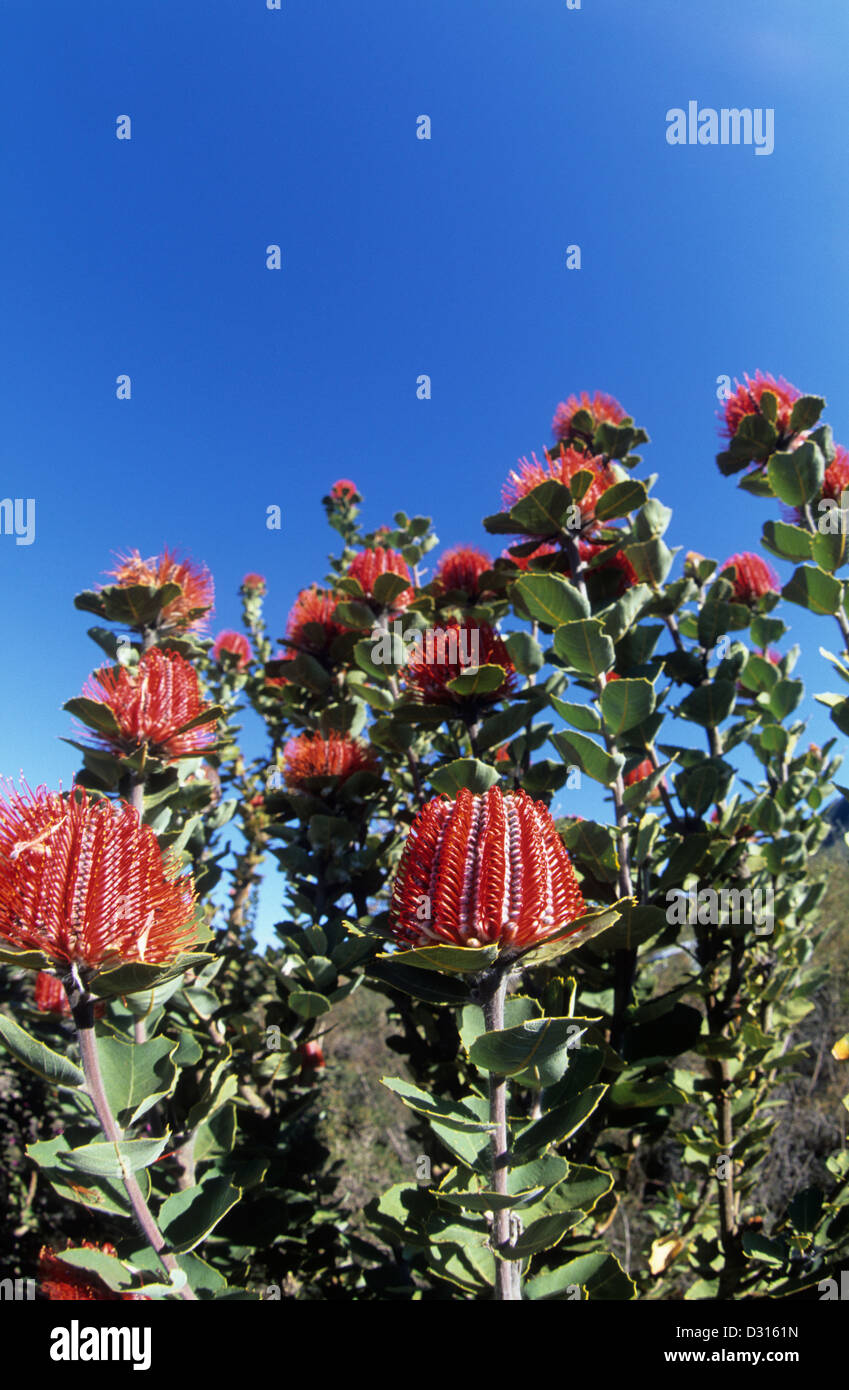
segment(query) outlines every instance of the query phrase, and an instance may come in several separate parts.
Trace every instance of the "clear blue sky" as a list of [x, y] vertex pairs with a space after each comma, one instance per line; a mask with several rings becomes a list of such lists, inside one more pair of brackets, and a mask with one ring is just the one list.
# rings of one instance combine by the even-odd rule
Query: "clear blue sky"
[[[3, 659], [0, 772], [68, 785], [77, 755], [56, 737], [71, 732], [62, 707], [98, 661], [71, 596], [100, 579], [114, 549], [177, 546], [211, 566], [218, 590], [216, 627], [238, 625], [238, 583], [248, 569], [267, 574], [271, 630], [280, 634], [296, 590], [322, 574], [332, 541], [318, 499], [337, 476], [354, 477], [366, 498], [366, 523], [388, 521], [396, 508], [434, 514], [443, 544], [487, 542], [479, 518], [499, 507], [501, 483], [518, 456], [547, 444], [553, 407], [572, 390], [609, 390], [651, 433], [645, 461], [661, 475], [657, 494], [676, 510], [668, 541], [719, 556], [755, 547], [767, 509], [716, 472], [716, 377], [764, 368], [827, 396], [836, 439], [849, 444], [847, 274], [849, 209], [844, 110], [849, 11], [843, 0], [584, 1], [578, 12], [561, 0], [283, 0], [280, 12], [257, 0], [148, 0], [147, 4], [5, 0], [0, 15], [2, 348], [2, 496], [36, 498], [36, 542], [28, 548], [0, 535]], [[775, 108], [775, 152], [667, 145], [665, 112], [695, 99], [703, 106]], [[801, 671], [814, 692], [833, 685], [815, 647], [835, 643], [829, 625], [790, 609], [794, 636], [810, 646]], [[282, 506], [283, 531], [265, 529], [266, 506]], [[267, 244], [282, 246], [283, 270], [265, 269]], [[116, 400], [116, 376], [132, 376], [132, 401]], [[581, 244], [582, 270], [565, 269], [568, 244]], [[418, 374], [432, 376], [433, 399], [416, 400]], [[116, 117], [131, 116], [132, 141], [116, 140]], [[416, 140], [418, 115], [432, 117], [432, 140]], [[833, 727], [817, 712], [810, 733], [822, 740]]]

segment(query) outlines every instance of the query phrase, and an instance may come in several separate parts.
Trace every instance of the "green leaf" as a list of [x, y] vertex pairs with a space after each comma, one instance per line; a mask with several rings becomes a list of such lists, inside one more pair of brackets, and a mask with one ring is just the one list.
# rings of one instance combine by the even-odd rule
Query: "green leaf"
[[605, 631], [614, 643], [618, 643], [629, 630], [646, 605], [653, 597], [651, 589], [646, 584], [635, 584], [620, 597], [597, 614], [602, 622]]
[[15, 1058], [30, 1070], [52, 1085], [67, 1089], [74, 1089], [84, 1084], [85, 1078], [83, 1071], [65, 1057], [55, 1052], [28, 1034], [11, 1019], [0, 1012], [0, 1039]]
[[803, 565], [798, 567], [791, 578], [781, 591], [785, 599], [818, 614], [837, 614], [841, 602], [842, 588], [840, 582], [819, 568]]
[[444, 1126], [461, 1132], [478, 1133], [491, 1131], [494, 1127], [490, 1122], [481, 1120], [461, 1102], [449, 1102], [437, 1099], [401, 1078], [381, 1077], [381, 1084], [394, 1093], [412, 1110], [428, 1119], [435, 1118]]
[[817, 533], [812, 539], [812, 556], [817, 565], [828, 572], [832, 572], [842, 567], [849, 558], [849, 539], [843, 528], [834, 532]]
[[770, 711], [777, 720], [783, 720], [799, 706], [804, 693], [804, 683], [800, 680], [780, 679], [768, 694], [768, 707]]
[[615, 1082], [610, 1091], [609, 1099], [612, 1104], [627, 1108], [642, 1108], [681, 1104], [686, 1102], [686, 1095], [678, 1088], [661, 1076], [644, 1080], [626, 1079]]
[[494, 962], [499, 952], [498, 944], [490, 944], [482, 947], [442, 945], [425, 946], [378, 956], [377, 961], [403, 966], [407, 965], [426, 970], [464, 974], [478, 974]]
[[651, 682], [642, 678], [636, 678], [607, 683], [601, 695], [601, 707], [606, 728], [609, 734], [616, 736], [642, 722], [653, 712], [655, 705], [655, 693]]
[[382, 607], [389, 607], [400, 594], [410, 587], [409, 579], [391, 572], [385, 572], [377, 575], [372, 588], [373, 597]]
[[588, 733], [598, 732], [601, 727], [601, 717], [594, 706], [578, 704], [564, 701], [551, 695], [550, 700], [555, 711], [574, 727]]
[[596, 676], [611, 669], [615, 660], [613, 643], [605, 633], [601, 622], [597, 619], [585, 619], [561, 624], [555, 631], [553, 646], [556, 654], [578, 672]]
[[288, 1003], [296, 1014], [305, 1019], [314, 1019], [330, 1011], [331, 1005], [327, 998], [323, 995], [314, 991], [296, 990], [288, 996]]
[[453, 761], [429, 773], [430, 782], [437, 792], [442, 792], [453, 798], [461, 788], [466, 788], [476, 794], [480, 794], [486, 791], [499, 780], [499, 773], [493, 768], [478, 759], [465, 757]]
[[777, 497], [788, 505], [796, 507], [803, 506], [820, 492], [824, 475], [824, 461], [819, 449], [810, 441], [806, 440], [791, 452], [772, 454], [767, 467], [767, 475]]
[[63, 708], [73, 716], [90, 728], [99, 732], [120, 736], [121, 730], [116, 718], [109, 706], [101, 702], [84, 697], [76, 697], [65, 702]]
[[643, 506], [647, 499], [647, 491], [644, 483], [634, 479], [627, 479], [608, 488], [597, 501], [594, 508], [596, 519], [603, 522], [625, 516]]
[[758, 1233], [743, 1230], [742, 1241], [744, 1252], [752, 1258], [774, 1266], [780, 1266], [784, 1264], [788, 1255], [788, 1246], [784, 1240], [772, 1240]]
[[788, 1209], [788, 1218], [797, 1231], [807, 1234], [814, 1232], [819, 1222], [823, 1207], [824, 1199], [823, 1191], [817, 1187], [808, 1187], [797, 1193], [791, 1202]]
[[353, 601], [339, 603], [334, 610], [333, 619], [348, 628], [355, 630], [369, 630], [374, 628], [375, 620], [374, 611], [365, 603]]
[[178, 1253], [192, 1250], [204, 1240], [240, 1199], [241, 1190], [222, 1177], [209, 1177], [193, 1188], [174, 1193], [165, 1200], [159, 1211], [159, 1224], [171, 1248]]
[[75, 1268], [87, 1271], [96, 1275], [113, 1291], [119, 1292], [132, 1284], [133, 1277], [116, 1257], [108, 1255], [101, 1250], [80, 1247], [67, 1249], [61, 1252], [61, 1261]]
[[504, 685], [506, 678], [505, 667], [494, 664], [484, 664], [473, 670], [469, 670], [447, 682], [448, 689], [458, 696], [471, 697], [490, 694], [498, 690]]
[[678, 710], [679, 716], [688, 719], [705, 727], [719, 727], [732, 711], [736, 702], [736, 689], [735, 682], [717, 679], [706, 683], [691, 692], [681, 703]]
[[501, 744], [510, 739], [532, 719], [539, 709], [539, 703], [530, 701], [516, 701], [503, 710], [497, 711], [483, 721], [477, 737], [477, 747], [480, 752]]
[[572, 1299], [574, 1289], [584, 1290], [588, 1299], [603, 1299], [620, 1301], [633, 1299], [636, 1294], [636, 1287], [633, 1282], [624, 1272], [616, 1259], [603, 1251], [581, 1255], [551, 1271], [544, 1272], [527, 1281], [524, 1290], [525, 1297], [530, 1300]]
[[479, 1068], [502, 1075], [527, 1077], [527, 1084], [547, 1086], [560, 1079], [567, 1064], [569, 1047], [575, 1045], [587, 1027], [596, 1020], [585, 1018], [545, 1018], [529, 1020], [515, 1027], [484, 1033], [476, 1039], [469, 1051], [470, 1061]]
[[569, 621], [578, 620], [590, 617], [590, 606], [578, 588], [568, 581], [555, 575], [538, 573], [534, 574], [524, 574], [514, 585], [531, 616], [550, 628], [554, 629]]
[[803, 395], [794, 403], [790, 419], [790, 428], [794, 433], [811, 429], [817, 423], [826, 403], [824, 398], [811, 395]]
[[539, 1152], [550, 1144], [563, 1142], [577, 1132], [598, 1106], [608, 1087], [603, 1085], [593, 1085], [524, 1128], [517, 1135], [512, 1146], [512, 1156], [520, 1161]]
[[763, 540], [765, 546], [771, 553], [794, 562], [811, 559], [813, 538], [809, 532], [798, 526], [778, 521], [766, 521], [763, 526]]
[[505, 639], [505, 643], [516, 670], [521, 674], [528, 675], [533, 674], [541, 669], [544, 663], [543, 651], [540, 645], [530, 633], [522, 632], [515, 632], [508, 635]]
[[623, 552], [631, 563], [640, 581], [654, 588], [662, 584], [670, 570], [675, 555], [660, 537], [656, 537], [651, 540], [627, 545], [623, 548]]
[[625, 762], [621, 754], [609, 755], [601, 745], [580, 733], [569, 731], [562, 731], [552, 735], [551, 740], [567, 765], [577, 765], [583, 773], [606, 786], [612, 785]]
[[510, 509], [510, 517], [514, 523], [513, 529], [528, 535], [545, 539], [558, 536], [566, 523], [569, 509], [573, 504], [569, 489], [556, 481], [547, 481], [537, 486]]
[[128, 1128], [160, 1100], [172, 1094], [177, 1078], [177, 1069], [172, 1058], [178, 1047], [177, 1041], [163, 1037], [153, 1038], [142, 1044], [129, 1044], [112, 1035], [102, 1035], [97, 1040], [97, 1049], [104, 1086], [111, 1109], [122, 1128]]
[[107, 1178], [123, 1178], [125, 1173], [131, 1173], [149, 1166], [162, 1154], [170, 1137], [167, 1133], [164, 1137], [155, 1139], [123, 1140], [119, 1142], [98, 1141], [79, 1148], [72, 1148], [60, 1155], [61, 1165], [82, 1173]]

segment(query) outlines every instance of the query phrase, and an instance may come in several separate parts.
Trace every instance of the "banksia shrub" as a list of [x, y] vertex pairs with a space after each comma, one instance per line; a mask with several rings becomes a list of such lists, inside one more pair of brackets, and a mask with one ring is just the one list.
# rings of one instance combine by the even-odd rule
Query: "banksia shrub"
[[546, 807], [521, 790], [505, 795], [496, 786], [478, 796], [462, 788], [454, 802], [439, 797], [425, 804], [409, 832], [394, 885], [390, 915], [391, 928], [397, 941], [414, 946], [445, 942], [468, 947], [496, 943], [502, 952], [517, 952], [558, 931], [580, 916], [585, 906], [569, 857]]
[[137, 665], [106, 668], [94, 673], [84, 687], [83, 698], [98, 706], [112, 718], [98, 730], [86, 733], [91, 745], [120, 756], [128, 756], [142, 749], [168, 762], [202, 753], [215, 741], [215, 723], [218, 711], [203, 701], [196, 671], [192, 665], [177, 653], [154, 647], [141, 656]]

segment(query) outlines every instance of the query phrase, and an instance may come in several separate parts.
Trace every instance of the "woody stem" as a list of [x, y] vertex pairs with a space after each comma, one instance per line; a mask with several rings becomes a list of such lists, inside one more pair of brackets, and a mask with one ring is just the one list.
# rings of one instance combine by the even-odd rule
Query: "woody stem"
[[[507, 1079], [489, 1072], [489, 1107], [490, 1121], [494, 1127], [490, 1135], [490, 1148], [493, 1191], [501, 1196], [508, 1195], [509, 1159], [509, 1143], [507, 1117]], [[500, 1301], [521, 1301], [521, 1262], [502, 1258], [500, 1253], [509, 1249], [511, 1236], [510, 1209], [504, 1206], [493, 1213], [491, 1224], [491, 1240], [496, 1259], [495, 1298]], [[486, 1032], [501, 1031], [504, 1027], [504, 1009], [507, 985], [507, 972], [502, 965], [497, 964], [481, 978], [479, 995], [484, 1015], [484, 1024]]]
[[[85, 990], [72, 983], [66, 986], [77, 1030], [83, 1071], [86, 1079], [86, 1087], [106, 1139], [120, 1145], [124, 1137], [115, 1120], [104, 1088], [94, 1029], [94, 997]], [[124, 1170], [122, 1180], [137, 1224], [142, 1234], [168, 1273], [178, 1272], [179, 1267], [173, 1255], [165, 1253], [166, 1241], [151, 1212], [135, 1173]], [[185, 1284], [179, 1291], [184, 1300], [197, 1302], [195, 1293]]]

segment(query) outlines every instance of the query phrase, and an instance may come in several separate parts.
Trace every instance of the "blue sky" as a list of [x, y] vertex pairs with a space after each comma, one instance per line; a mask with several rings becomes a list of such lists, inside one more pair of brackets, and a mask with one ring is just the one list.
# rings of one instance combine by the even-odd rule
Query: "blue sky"
[[[841, 0], [717, 0], [701, 7], [668, 0], [585, 0], [577, 12], [560, 0], [286, 0], [273, 12], [261, 0], [46, 3], [6, 0], [0, 14], [3, 333], [0, 364], [2, 496], [36, 498], [36, 543], [25, 547], [0, 534], [3, 676], [0, 698], [0, 772], [67, 785], [76, 766], [62, 701], [77, 693], [98, 657], [71, 597], [100, 579], [115, 549], [178, 547], [211, 566], [218, 590], [216, 627], [237, 626], [241, 575], [255, 569], [269, 577], [268, 619], [279, 634], [297, 589], [323, 574], [333, 535], [325, 527], [319, 497], [341, 475], [358, 481], [370, 527], [400, 509], [433, 514], [443, 543], [487, 543], [479, 518], [498, 508], [502, 481], [519, 456], [547, 444], [553, 408], [573, 390], [610, 390], [650, 433], [645, 462], [661, 475], [656, 492], [675, 512], [668, 543], [718, 556], [755, 547], [769, 509], [716, 472], [716, 378], [764, 368], [827, 397], [836, 439], [849, 443], [846, 395], [849, 203], [843, 103], [849, 12]], [[775, 153], [760, 158], [751, 147], [668, 146], [666, 110], [699, 104], [775, 109]], [[792, 608], [793, 637], [809, 647], [800, 669], [813, 692], [833, 685], [816, 647], [836, 642], [828, 625]], [[265, 269], [267, 244], [282, 246], [282, 271]], [[282, 531], [265, 529], [266, 506], [282, 506]], [[826, 738], [832, 726], [813, 706], [812, 737]], [[582, 269], [566, 270], [566, 246], [581, 245]], [[116, 400], [116, 377], [131, 375], [132, 400]], [[418, 374], [431, 375], [432, 400], [416, 399]], [[431, 116], [432, 140], [416, 140], [418, 115]], [[116, 139], [117, 116], [131, 116], [132, 140]]]

